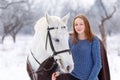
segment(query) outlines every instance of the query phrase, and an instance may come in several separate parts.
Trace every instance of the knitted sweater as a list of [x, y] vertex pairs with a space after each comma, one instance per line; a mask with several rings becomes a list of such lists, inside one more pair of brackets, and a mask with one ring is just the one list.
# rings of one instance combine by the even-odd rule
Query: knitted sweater
[[69, 37], [69, 45], [72, 55], [74, 64], [74, 68], [72, 72], [71, 73], [73, 76], [81, 80], [98, 80], [98, 75], [101, 68], [102, 67], [101, 62], [100, 48], [100, 44], [98, 38], [95, 36], [93, 40], [93, 42], [89, 42], [87, 39], [83, 40], [79, 40], [79, 38], [77, 44], [73, 44], [72, 41], [72, 37]]

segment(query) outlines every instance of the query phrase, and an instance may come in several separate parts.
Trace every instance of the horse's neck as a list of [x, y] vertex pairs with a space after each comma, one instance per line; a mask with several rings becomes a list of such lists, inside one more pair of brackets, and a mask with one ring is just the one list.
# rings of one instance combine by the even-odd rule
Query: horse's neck
[[45, 49], [45, 42], [46, 44], [45, 40], [46, 42], [47, 29], [47, 25], [45, 19], [38, 21], [36, 25], [35, 26], [35, 34], [32, 41], [31, 50], [36, 58], [40, 60], [38, 61], [44, 61], [46, 58], [50, 56]]

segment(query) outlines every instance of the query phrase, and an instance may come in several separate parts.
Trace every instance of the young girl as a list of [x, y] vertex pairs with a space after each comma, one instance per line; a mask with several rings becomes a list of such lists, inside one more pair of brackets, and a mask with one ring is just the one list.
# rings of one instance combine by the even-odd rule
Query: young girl
[[[78, 15], [74, 18], [73, 23], [73, 34], [72, 32], [69, 38], [69, 45], [71, 53], [73, 58], [74, 64], [74, 68], [70, 74], [70, 76], [69, 80], [98, 80], [98, 75], [102, 66], [101, 62], [100, 45], [98, 38], [94, 35], [92, 31], [88, 20], [84, 15], [80, 14], [81, 15]], [[57, 71], [56, 73], [53, 74], [52, 79], [55, 80], [58, 75], [59, 75]]]

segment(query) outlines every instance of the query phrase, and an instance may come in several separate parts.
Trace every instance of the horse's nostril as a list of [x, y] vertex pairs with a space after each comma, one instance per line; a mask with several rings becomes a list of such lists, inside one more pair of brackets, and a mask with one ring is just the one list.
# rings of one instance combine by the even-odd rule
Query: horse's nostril
[[66, 67], [67, 71], [70, 71], [70, 66], [68, 66]]
[[59, 39], [55, 39], [56, 42], [59, 42]]

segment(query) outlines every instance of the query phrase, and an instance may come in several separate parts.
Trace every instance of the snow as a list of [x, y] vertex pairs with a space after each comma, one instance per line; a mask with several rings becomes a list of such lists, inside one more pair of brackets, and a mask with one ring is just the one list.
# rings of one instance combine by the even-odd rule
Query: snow
[[18, 38], [17, 36], [17, 41], [18, 42], [14, 43], [13, 42], [11, 38], [12, 37], [7, 37], [4, 42], [4, 44], [0, 44], [0, 80], [30, 80], [26, 71], [26, 60], [27, 52], [29, 49], [29, 45], [31, 37], [29, 36], [19, 36]]
[[119, 46], [120, 42], [120, 38], [119, 40], [120, 34], [118, 35], [117, 35], [110, 37], [107, 38], [107, 45], [108, 43], [107, 49], [108, 47], [107, 51], [108, 55], [108, 59], [109, 63], [111, 76], [111, 80], [120, 80], [120, 75], [119, 77], [120, 73], [120, 44]]
[[[26, 71], [26, 59], [29, 49], [29, 45], [31, 42], [32, 36], [22, 36], [18, 35], [16, 39], [17, 39], [15, 44], [14, 42], [13, 44], [12, 38], [8, 36], [8, 37], [5, 38], [4, 44], [0, 44], [0, 80], [30, 80], [30, 79]], [[107, 36], [107, 41], [108, 47], [107, 45], [108, 58], [110, 69], [111, 76], [111, 80], [119, 80], [120, 78], [120, 50], [120, 40], [118, 39], [117, 39], [120, 35], [114, 35], [116, 36], [108, 37]], [[1, 39], [1, 35], [0, 37]]]

